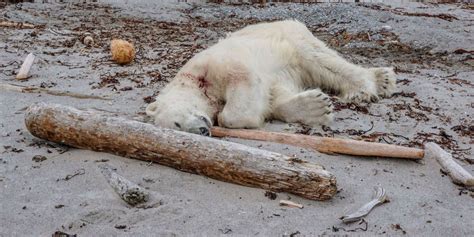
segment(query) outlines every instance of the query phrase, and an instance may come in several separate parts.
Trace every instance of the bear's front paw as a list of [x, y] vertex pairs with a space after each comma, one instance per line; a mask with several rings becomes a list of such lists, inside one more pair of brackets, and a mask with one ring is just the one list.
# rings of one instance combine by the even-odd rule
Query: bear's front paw
[[301, 111], [295, 111], [295, 114], [301, 113], [300, 117], [297, 121], [304, 124], [312, 126], [319, 125], [330, 125], [333, 119], [332, 108], [332, 103], [329, 97], [324, 93], [319, 90], [312, 90], [301, 93], [297, 96], [293, 102], [291, 106], [295, 106], [298, 102], [304, 105], [305, 109]]
[[255, 115], [251, 115], [247, 114], [230, 112], [231, 111], [224, 109], [218, 116], [218, 124], [220, 127], [233, 128], [243, 128], [247, 129], [252, 128], [257, 128], [262, 126], [264, 122], [264, 119]]
[[392, 67], [381, 67], [379, 68], [371, 68], [370, 70], [374, 73], [375, 77], [375, 81], [377, 89], [377, 94], [382, 97], [387, 98], [391, 96], [394, 92], [396, 88], [396, 77]]
[[296, 96], [285, 102], [276, 106], [273, 112], [274, 116], [279, 119], [291, 123], [296, 122], [312, 126], [321, 125], [330, 125], [333, 119], [332, 108], [332, 103], [329, 97], [318, 89], [314, 89], [297, 94]]

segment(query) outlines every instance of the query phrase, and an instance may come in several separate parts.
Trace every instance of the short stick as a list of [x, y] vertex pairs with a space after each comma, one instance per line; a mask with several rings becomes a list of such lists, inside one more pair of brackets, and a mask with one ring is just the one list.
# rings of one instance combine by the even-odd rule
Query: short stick
[[16, 77], [17, 80], [23, 80], [28, 78], [28, 74], [33, 64], [35, 57], [33, 53], [29, 53], [31, 54], [28, 54], [23, 63]]

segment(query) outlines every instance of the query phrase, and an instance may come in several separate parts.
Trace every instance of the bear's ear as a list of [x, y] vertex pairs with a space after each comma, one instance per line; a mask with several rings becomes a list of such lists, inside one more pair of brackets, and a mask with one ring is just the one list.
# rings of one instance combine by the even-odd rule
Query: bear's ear
[[148, 116], [152, 116], [156, 115], [156, 114], [158, 111], [158, 103], [156, 102], [154, 102], [150, 104], [146, 107], [146, 113]]

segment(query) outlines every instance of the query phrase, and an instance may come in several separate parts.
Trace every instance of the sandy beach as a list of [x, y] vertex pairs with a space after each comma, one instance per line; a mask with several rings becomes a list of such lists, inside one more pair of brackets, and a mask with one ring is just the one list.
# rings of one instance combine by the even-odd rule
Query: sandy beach
[[[183, 3], [144, 1], [104, 1], [96, 3], [44, 3], [0, 4], [0, 20], [33, 24], [0, 28], [0, 83], [57, 90], [110, 98], [106, 100], [57, 96], [44, 93], [23, 93], [6, 90], [0, 92], [0, 236], [50, 236], [57, 231], [80, 236], [413, 236], [474, 236], [474, 192], [452, 183], [433, 158], [416, 161], [386, 158], [330, 155], [287, 145], [235, 139], [224, 139], [257, 148], [273, 151], [322, 165], [337, 177], [338, 192], [333, 199], [321, 203], [285, 193], [276, 193], [277, 197], [273, 200], [265, 195], [265, 190], [227, 183], [147, 162], [50, 143], [32, 136], [24, 126], [24, 112], [30, 104], [41, 101], [103, 111], [142, 120], [146, 106], [173, 77], [182, 65], [195, 54], [215, 43], [227, 33], [254, 23], [284, 19], [296, 19], [304, 22], [314, 34], [352, 62], [366, 66], [394, 66], [397, 73], [397, 94], [373, 104], [344, 104], [334, 97], [335, 121], [330, 127], [310, 127], [273, 121], [267, 123], [263, 130], [322, 136], [348, 138], [422, 148], [425, 142], [435, 142], [448, 152], [470, 173], [474, 175], [474, 62], [473, 58], [474, 42], [473, 7], [466, 4], [305, 4], [269, 3], [265, 5]], [[116, 168], [118, 173], [148, 190], [161, 199], [162, 205], [149, 208], [131, 208], [119, 198], [104, 178], [97, 166], [104, 163]], [[339, 218], [370, 201], [377, 186], [384, 187], [391, 202], [376, 207], [362, 222], [343, 224]], [[111, 62], [109, 44], [114, 38], [126, 39], [135, 45], [138, 54], [132, 64], [121, 66]], [[15, 76], [28, 53], [35, 53], [36, 59], [27, 80], [17, 81]], [[279, 206], [282, 198], [305, 205], [302, 209]], [[95, 40], [92, 46], [85, 45], [82, 40], [88, 34]]]

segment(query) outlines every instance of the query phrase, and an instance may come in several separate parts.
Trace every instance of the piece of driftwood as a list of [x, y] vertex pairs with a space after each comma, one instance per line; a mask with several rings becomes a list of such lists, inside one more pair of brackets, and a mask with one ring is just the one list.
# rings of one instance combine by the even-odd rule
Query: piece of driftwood
[[425, 144], [425, 149], [426, 157], [430, 157], [436, 159], [441, 166], [444, 171], [449, 175], [454, 183], [461, 185], [470, 187], [474, 187], [474, 177], [454, 160], [452, 157], [452, 155], [443, 150], [440, 146], [432, 142], [428, 142], [430, 143]]
[[28, 74], [32, 66], [35, 59], [35, 55], [33, 53], [29, 53], [25, 59], [19, 71], [16, 76], [16, 79], [19, 80], [23, 80], [28, 78]]
[[294, 134], [271, 132], [255, 130], [233, 129], [229, 129], [218, 127], [213, 127], [211, 130], [211, 135], [215, 137], [232, 137], [244, 139], [258, 140], [292, 145], [315, 150], [324, 153], [335, 153], [362, 156], [383, 157], [414, 159], [422, 159], [424, 156], [424, 151], [420, 149], [406, 147], [394, 145], [361, 141], [346, 139], [322, 137]]
[[285, 206], [298, 208], [302, 209], [304, 206], [301, 204], [297, 203], [287, 200], [280, 200], [279, 204], [281, 205], [279, 206]]
[[135, 206], [139, 204], [145, 203], [149, 200], [150, 196], [149, 192], [143, 188], [125, 178], [114, 171], [113, 168], [108, 165], [104, 164], [99, 166], [101, 172], [104, 176], [109, 184], [115, 191], [119, 195], [121, 199], [130, 205]]
[[0, 90], [4, 90], [9, 91], [24, 93], [44, 93], [57, 96], [64, 96], [76, 98], [81, 99], [93, 99], [108, 100], [112, 100], [109, 98], [99, 96], [89, 95], [88, 95], [77, 93], [64, 91], [52, 90], [53, 89], [35, 87], [16, 85], [14, 84], [0, 83]]
[[9, 27], [26, 28], [33, 28], [36, 27], [32, 24], [28, 23], [17, 22], [7, 21], [0, 21], [0, 27]]
[[381, 187], [376, 187], [375, 190], [375, 195], [374, 199], [364, 205], [356, 211], [353, 213], [344, 216], [340, 218], [344, 223], [348, 223], [358, 221], [360, 220], [367, 215], [368, 215], [371, 210], [376, 206], [385, 203], [387, 200], [387, 196], [385, 191], [386, 190]]
[[326, 200], [335, 195], [337, 189], [335, 177], [321, 166], [272, 152], [258, 149], [239, 144], [183, 132], [157, 127], [153, 125], [108, 115], [95, 111], [85, 111], [56, 104], [37, 103], [29, 107], [25, 114], [26, 127], [34, 136], [54, 142], [70, 145], [74, 147], [112, 153], [130, 158], [156, 162], [179, 170], [202, 175], [224, 181], [252, 187], [259, 187], [271, 191], [292, 193], [313, 200]]

